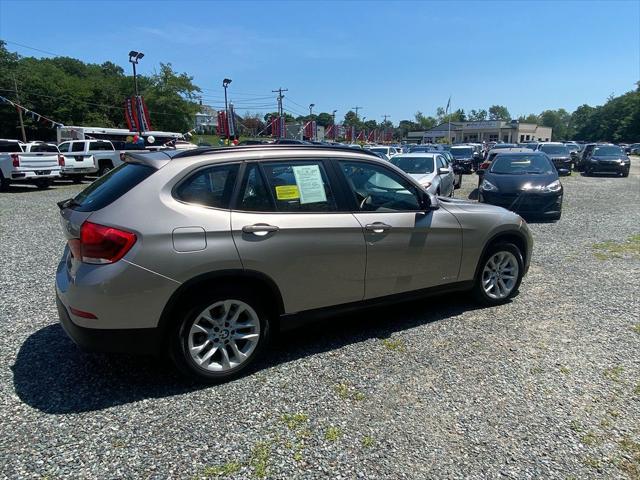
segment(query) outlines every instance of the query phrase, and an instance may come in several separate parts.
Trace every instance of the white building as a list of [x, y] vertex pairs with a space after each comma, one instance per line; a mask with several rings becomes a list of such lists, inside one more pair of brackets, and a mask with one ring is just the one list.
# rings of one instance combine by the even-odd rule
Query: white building
[[217, 116], [218, 112], [212, 107], [201, 103], [199, 112], [195, 114], [195, 122], [194, 127], [198, 133], [204, 133], [213, 129], [217, 128]]
[[498, 120], [490, 120], [488, 121], [454, 122], [441, 124], [428, 131], [409, 132], [406, 139], [410, 142], [425, 143], [436, 143], [451, 138], [451, 143], [484, 142], [492, 142], [519, 143], [530, 141], [550, 141], [552, 136], [552, 128], [528, 123], [522, 123], [517, 120], [508, 121]]

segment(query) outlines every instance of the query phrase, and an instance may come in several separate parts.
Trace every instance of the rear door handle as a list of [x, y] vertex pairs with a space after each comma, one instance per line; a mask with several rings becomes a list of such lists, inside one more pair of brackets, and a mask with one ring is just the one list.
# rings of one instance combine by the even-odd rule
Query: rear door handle
[[275, 232], [279, 230], [280, 227], [266, 224], [254, 224], [252, 225], [247, 225], [242, 227], [242, 231], [245, 233], [251, 233], [260, 236], [266, 235], [271, 232]]
[[387, 224], [380, 222], [375, 222], [371, 224], [366, 224], [365, 227], [366, 230], [371, 231], [375, 233], [382, 233], [387, 230], [391, 229], [391, 226]]

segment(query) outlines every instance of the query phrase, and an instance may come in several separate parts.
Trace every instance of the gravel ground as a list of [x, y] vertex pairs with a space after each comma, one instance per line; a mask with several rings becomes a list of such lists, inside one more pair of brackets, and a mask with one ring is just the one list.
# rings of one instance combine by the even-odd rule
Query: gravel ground
[[[249, 376], [221, 386], [206, 388], [184, 383], [167, 366], [150, 359], [82, 354], [66, 337], [57, 323], [53, 287], [55, 268], [64, 243], [55, 202], [73, 195], [80, 187], [60, 184], [47, 192], [15, 187], [0, 196], [0, 250], [2, 254], [0, 320], [4, 333], [0, 338], [0, 478], [201, 478], [210, 477], [257, 478], [640, 478], [640, 310], [638, 300], [640, 269], [638, 243], [622, 243], [640, 232], [640, 158], [635, 158], [630, 178], [588, 178], [575, 175], [563, 179], [566, 193], [563, 218], [557, 223], [532, 223], [536, 244], [530, 271], [513, 303], [497, 308], [480, 309], [463, 296], [449, 296], [341, 317], [284, 335], [268, 351], [266, 362]], [[457, 197], [470, 195], [476, 184], [475, 176], [466, 176]], [[615, 240], [598, 248], [594, 244]]]

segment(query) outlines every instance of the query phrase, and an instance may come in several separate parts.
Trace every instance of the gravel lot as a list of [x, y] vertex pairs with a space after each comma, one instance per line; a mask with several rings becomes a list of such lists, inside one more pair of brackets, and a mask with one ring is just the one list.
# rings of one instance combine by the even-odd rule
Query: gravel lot
[[[152, 359], [83, 354], [67, 339], [57, 322], [53, 287], [55, 268], [64, 244], [55, 203], [76, 193], [81, 187], [61, 184], [46, 192], [20, 186], [0, 195], [1, 258], [0, 341], [0, 478], [203, 478], [221, 476], [237, 478], [640, 478], [640, 257], [638, 243], [623, 243], [640, 232], [640, 158], [635, 157], [630, 178], [587, 178], [575, 174], [562, 180], [566, 191], [563, 219], [557, 223], [532, 223], [536, 243], [531, 269], [513, 303], [500, 307], [480, 309], [463, 296], [450, 296], [342, 317], [283, 335], [268, 351], [266, 362], [250, 376], [218, 387], [204, 388], [183, 382], [166, 366]], [[457, 197], [468, 196], [477, 184], [476, 176], [465, 176]]]

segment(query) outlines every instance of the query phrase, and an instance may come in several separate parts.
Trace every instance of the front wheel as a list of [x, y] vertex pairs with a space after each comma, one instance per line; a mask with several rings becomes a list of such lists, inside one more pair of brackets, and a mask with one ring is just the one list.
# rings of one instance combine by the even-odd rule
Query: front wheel
[[491, 246], [484, 256], [480, 264], [473, 288], [473, 294], [478, 301], [486, 305], [498, 305], [507, 302], [518, 290], [524, 271], [524, 265], [521, 251], [512, 243], [500, 243]]
[[84, 177], [85, 176], [79, 175], [71, 177], [74, 184], [79, 184], [83, 181]]
[[49, 188], [52, 184], [52, 180], [50, 179], [39, 179], [37, 180], [36, 180], [35, 184], [38, 189], [45, 189]]
[[260, 301], [238, 291], [230, 291], [225, 294], [221, 293], [202, 302], [186, 313], [170, 334], [170, 353], [176, 367], [186, 375], [207, 383], [220, 383], [239, 376], [255, 361], [268, 341], [270, 333], [268, 317]]

